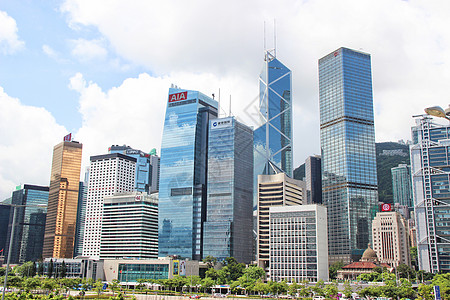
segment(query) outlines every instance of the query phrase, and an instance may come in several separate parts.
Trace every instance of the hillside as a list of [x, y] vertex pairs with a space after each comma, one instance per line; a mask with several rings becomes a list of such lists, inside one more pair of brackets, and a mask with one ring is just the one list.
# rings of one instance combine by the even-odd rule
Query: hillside
[[[393, 201], [392, 185], [391, 168], [399, 165], [400, 164], [410, 164], [409, 149], [409, 145], [401, 144], [394, 142], [384, 142], [382, 143], [376, 143], [377, 169], [377, 173], [379, 193], [379, 202], [392, 203]], [[305, 173], [305, 164], [303, 164], [294, 170], [294, 178], [296, 179], [303, 180]], [[393, 150], [400, 150], [398, 151], [391, 151]]]

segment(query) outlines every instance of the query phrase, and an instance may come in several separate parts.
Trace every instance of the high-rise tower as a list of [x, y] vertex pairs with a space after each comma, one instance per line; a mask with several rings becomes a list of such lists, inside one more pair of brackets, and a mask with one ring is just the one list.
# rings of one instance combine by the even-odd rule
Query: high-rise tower
[[197, 91], [193, 91], [175, 88], [170, 88], [166, 112], [161, 149], [159, 195], [159, 256], [174, 255], [197, 260], [202, 258], [203, 223], [206, 219], [206, 195], [208, 140], [208, 130], [209, 120], [217, 117], [218, 102]]
[[292, 165], [292, 110], [291, 87], [291, 71], [278, 60], [272, 52], [267, 51], [265, 55], [265, 63], [259, 79], [260, 87], [258, 113], [260, 127], [254, 130], [254, 180], [256, 185], [257, 175], [265, 175], [276, 174], [281, 171], [292, 177], [293, 168]]
[[233, 256], [238, 262], [247, 263], [252, 262], [252, 240], [253, 236], [252, 229], [253, 187], [253, 130], [232, 117], [210, 120], [208, 158], [208, 178], [207, 219], [204, 225], [204, 233], [203, 242], [204, 256], [210, 255], [220, 260]]
[[47, 213], [42, 258], [73, 258], [77, 211], [80, 173], [82, 154], [82, 144], [74, 141], [64, 141], [54, 147], [49, 192]]
[[328, 209], [328, 232], [330, 261], [342, 260], [347, 263], [352, 259], [359, 259], [371, 239], [371, 222], [376, 213], [378, 200], [373, 106], [371, 70], [371, 59], [369, 54], [345, 48], [341, 48], [327, 55], [319, 60], [320, 129], [322, 154], [322, 202]]

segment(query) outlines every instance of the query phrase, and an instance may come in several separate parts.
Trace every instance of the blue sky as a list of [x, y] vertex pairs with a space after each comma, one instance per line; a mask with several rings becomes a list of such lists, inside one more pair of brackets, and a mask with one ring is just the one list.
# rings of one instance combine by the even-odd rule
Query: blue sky
[[411, 116], [422, 113], [424, 107], [435, 105], [448, 106], [448, 83], [450, 79], [450, 30], [448, 24], [450, 1], [402, 0], [315, 0], [305, 1], [281, 0], [276, 2], [255, 0], [243, 1], [234, 0], [213, 2], [200, 0], [190, 1], [92, 1], [88, 0], [28, 1], [2, 0], [0, 8], [0, 199], [8, 198], [15, 186], [22, 183], [48, 185], [53, 146], [61, 141], [65, 133], [72, 132], [76, 140], [83, 142], [83, 167], [88, 166], [89, 156], [105, 153], [111, 144], [126, 144], [144, 151], [160, 147], [162, 128], [168, 89], [172, 83], [187, 89], [199, 90], [206, 94], [221, 92], [224, 111], [228, 111], [228, 100], [231, 94], [233, 115], [253, 126], [250, 108], [258, 96], [258, 78], [263, 62], [264, 21], [266, 25], [267, 48], [273, 48], [273, 20], [276, 19], [277, 43], [277, 58], [292, 70], [293, 83], [294, 165], [299, 166], [308, 155], [320, 154], [317, 63], [318, 59], [342, 46], [371, 53], [376, 133], [376, 141], [393, 141], [410, 139]]

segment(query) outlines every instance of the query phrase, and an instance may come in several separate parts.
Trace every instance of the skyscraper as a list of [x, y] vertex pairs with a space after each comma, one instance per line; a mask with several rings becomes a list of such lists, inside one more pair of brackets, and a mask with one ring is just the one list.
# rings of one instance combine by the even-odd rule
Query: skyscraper
[[79, 184], [82, 154], [82, 144], [74, 141], [64, 141], [54, 147], [49, 192], [43, 251], [43, 257], [64, 258], [72, 258], [73, 256], [75, 234], [77, 211]]
[[218, 102], [199, 92], [174, 88], [170, 88], [167, 106], [162, 140], [160, 166], [159, 207], [159, 256], [174, 255], [197, 260], [202, 258], [203, 227], [206, 216], [206, 198], [208, 139], [208, 127], [210, 119], [216, 118]]
[[322, 159], [322, 195], [323, 203], [328, 209], [328, 232], [330, 261], [342, 260], [347, 263], [352, 259], [359, 259], [371, 239], [371, 222], [376, 213], [378, 200], [373, 107], [371, 69], [371, 60], [369, 54], [345, 48], [341, 48], [327, 55], [319, 60], [319, 84], [320, 124]]
[[305, 181], [306, 185], [307, 195], [306, 204], [322, 204], [322, 189], [321, 166], [321, 156], [309, 156], [305, 161]]
[[265, 63], [259, 79], [260, 87], [258, 119], [260, 126], [254, 132], [254, 179], [256, 185], [257, 175], [265, 175], [276, 174], [281, 171], [292, 177], [293, 173], [292, 160], [292, 110], [291, 87], [291, 71], [285, 66], [268, 50], [265, 55]]
[[450, 137], [450, 125], [442, 125], [435, 123], [430, 117], [416, 118], [416, 126], [412, 128], [413, 138], [413, 143], [410, 147], [413, 193], [419, 269], [435, 273], [442, 271], [450, 272], [450, 233], [449, 229], [450, 211], [450, 159], [448, 155], [450, 148], [448, 141]]
[[158, 159], [153, 155], [151, 155], [140, 150], [137, 150], [125, 145], [121, 146], [117, 145], [112, 145], [109, 149], [109, 153], [121, 153], [135, 158], [136, 160], [135, 190], [141, 192], [146, 192], [149, 194], [152, 190], [156, 191], [158, 190], [150, 186], [153, 184], [157, 184], [156, 178], [151, 178], [160, 175], [154, 171], [155, 169], [152, 164], [158, 163]]
[[90, 158], [91, 163], [90, 168], [86, 208], [86, 212], [82, 255], [95, 259], [99, 259], [103, 212], [103, 206], [104, 198], [119, 193], [132, 192], [135, 187], [135, 179], [136, 159], [119, 153], [113, 153], [111, 154], [92, 156]]
[[[14, 236], [11, 257], [11, 263], [23, 263], [29, 261], [35, 261], [41, 259], [43, 247], [43, 242], [46, 219], [47, 208], [49, 191], [49, 187], [25, 184], [12, 193], [12, 204], [19, 205], [34, 205], [34, 206], [20, 207], [16, 207], [16, 219]], [[8, 232], [6, 239], [6, 245], [5, 249], [9, 249], [9, 245], [13, 216], [12, 218], [12, 211], [9, 219]], [[40, 205], [44, 207], [38, 207], [35, 205]]]
[[391, 168], [392, 180], [393, 195], [394, 203], [411, 208], [411, 212], [413, 209], [412, 193], [411, 182], [411, 173], [410, 166], [403, 164], [399, 164], [397, 167]]
[[87, 194], [88, 190], [89, 172], [89, 167], [87, 167], [85, 171], [85, 176], [84, 181], [80, 181], [79, 186], [78, 208], [77, 209], [77, 218], [75, 238], [74, 249], [74, 257], [82, 255], [83, 244], [85, 224], [86, 218]]
[[207, 206], [206, 221], [204, 225], [203, 245], [204, 257], [210, 255], [220, 260], [233, 256], [238, 262], [250, 263], [252, 259], [252, 243], [253, 235], [252, 231], [253, 193], [253, 129], [239, 122], [233, 117], [210, 120], [209, 130]]

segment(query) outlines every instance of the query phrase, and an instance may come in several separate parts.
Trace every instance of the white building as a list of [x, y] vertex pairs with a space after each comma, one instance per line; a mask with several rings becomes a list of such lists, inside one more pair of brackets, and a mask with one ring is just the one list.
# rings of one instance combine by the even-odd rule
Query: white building
[[147, 195], [145, 192], [133, 192], [131, 193], [117, 194], [114, 196], [104, 197], [104, 204], [100, 256], [101, 259], [154, 259], [158, 258], [158, 194]]
[[103, 213], [103, 202], [105, 197], [119, 193], [130, 192], [134, 190], [135, 172], [136, 159], [119, 153], [115, 153], [90, 157], [91, 162], [88, 189], [86, 211], [85, 227], [82, 256], [98, 259], [100, 255], [100, 249], [101, 233]]
[[257, 258], [258, 266], [264, 268], [267, 273], [269, 264], [269, 208], [275, 206], [280, 206], [301, 205], [306, 199], [306, 185], [304, 181], [297, 180], [289, 178], [285, 173], [278, 173], [280, 174], [268, 175], [258, 175], [257, 224]]
[[270, 249], [269, 280], [277, 282], [283, 280], [290, 282], [300, 282], [306, 280], [314, 282], [321, 280], [328, 281], [328, 247], [327, 224], [327, 210], [325, 206], [314, 204], [309, 205], [283, 206], [270, 207], [269, 211], [270, 217]]
[[406, 219], [398, 212], [393, 211], [391, 212], [378, 212], [372, 223], [372, 231], [373, 249], [377, 254], [378, 259], [380, 263], [385, 263], [395, 268], [400, 264], [410, 265], [409, 227]]

